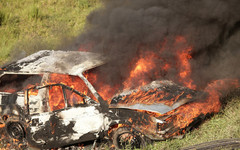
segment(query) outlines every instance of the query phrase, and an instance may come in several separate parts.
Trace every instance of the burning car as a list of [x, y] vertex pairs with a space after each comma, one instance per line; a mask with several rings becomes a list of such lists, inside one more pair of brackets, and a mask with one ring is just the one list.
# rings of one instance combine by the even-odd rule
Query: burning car
[[[140, 111], [140, 110], [149, 111], [152, 109], [146, 107], [140, 108], [136, 106], [128, 107], [104, 107], [99, 103], [93, 100], [89, 97], [77, 91], [72, 88], [62, 84], [50, 84], [52, 85], [36, 86], [28, 89], [23, 92], [18, 92], [15, 94], [6, 94], [2, 95], [2, 103], [1, 107], [2, 113], [2, 118], [1, 123], [5, 125], [6, 130], [9, 137], [18, 141], [21, 143], [24, 141], [32, 146], [40, 148], [52, 148], [61, 147], [91, 140], [95, 140], [99, 138], [103, 138], [105, 136], [110, 136], [110, 131], [113, 142], [117, 148], [122, 148], [120, 143], [122, 134], [131, 134], [135, 139], [131, 141], [134, 146], [138, 147], [142, 144], [144, 144], [144, 135], [141, 131], [141, 127], [148, 125], [153, 128], [146, 131], [152, 131], [146, 134], [144, 130], [142, 131], [147, 135], [155, 135], [154, 140], [155, 139], [160, 137], [156, 136], [157, 129], [157, 125], [164, 122], [164, 121]], [[173, 109], [165, 105], [156, 105], [152, 111], [155, 112], [166, 112]], [[51, 102], [56, 97], [62, 100], [61, 105], [56, 106]], [[62, 95], [56, 92], [56, 90], [62, 90]], [[146, 122], [150, 120], [153, 122]]]
[[[199, 95], [205, 95], [204, 92], [198, 92], [185, 87], [180, 86], [170, 81], [165, 80], [161, 81], [154, 81], [151, 83], [134, 90], [128, 90], [114, 96], [109, 103], [103, 99], [88, 80], [84, 73], [88, 70], [104, 64], [107, 60], [100, 55], [88, 52], [62, 51], [54, 51], [44, 50], [29, 56], [9, 65], [5, 66], [1, 72], [0, 79], [0, 105], [1, 118], [0, 122], [5, 130], [7, 139], [19, 145], [28, 145], [39, 148], [54, 148], [63, 147], [88, 141], [93, 141], [98, 139], [109, 138], [116, 148], [124, 148], [129, 144], [133, 147], [140, 147], [144, 145], [148, 139], [153, 140], [165, 140], [163, 139], [178, 137], [177, 131], [184, 133], [190, 122], [185, 127], [179, 127], [182, 123], [175, 115], [180, 107], [185, 104], [193, 102], [195, 97], [199, 97]], [[51, 77], [56, 75], [72, 78], [71, 86], [58, 82], [53, 81]], [[173, 128], [173, 122], [169, 122], [169, 118], [174, 118], [180, 125]], [[136, 96], [140, 92], [153, 97], [148, 97]], [[75, 84], [81, 85], [81, 90], [73, 88]], [[134, 99], [138, 101], [133, 103]], [[148, 103], [144, 102], [148, 99]]]

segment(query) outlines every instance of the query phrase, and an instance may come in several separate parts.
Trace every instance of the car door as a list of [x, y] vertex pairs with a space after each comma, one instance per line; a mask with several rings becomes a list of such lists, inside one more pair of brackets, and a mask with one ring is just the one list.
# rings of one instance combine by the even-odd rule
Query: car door
[[98, 103], [87, 104], [85, 100], [86, 96], [82, 94], [73, 90], [74, 89], [66, 88], [67, 87], [63, 88], [63, 89], [65, 100], [66, 108], [63, 110], [59, 111], [55, 111], [56, 123], [56, 128], [57, 132], [55, 132], [55, 135], [60, 142], [63, 143], [69, 144], [70, 143], [75, 143], [93, 140], [97, 138], [99, 133], [100, 132], [101, 132], [104, 127], [104, 114], [100, 111]]
[[47, 107], [47, 103], [49, 95], [49, 91], [48, 87], [44, 87], [39, 89], [38, 88], [34, 88], [27, 90], [27, 103], [29, 118], [28, 124], [26, 128], [26, 133], [27, 131], [26, 137], [29, 144], [33, 146], [40, 147], [47, 145], [52, 139], [51, 140], [52, 135], [50, 120], [54, 115], [54, 112], [49, 111], [49, 108]]

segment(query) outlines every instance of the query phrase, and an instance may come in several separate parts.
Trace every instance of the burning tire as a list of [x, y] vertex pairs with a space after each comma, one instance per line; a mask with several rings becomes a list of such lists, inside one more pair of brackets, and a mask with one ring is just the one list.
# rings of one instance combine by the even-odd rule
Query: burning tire
[[23, 140], [24, 136], [24, 130], [21, 124], [17, 122], [9, 122], [6, 127], [7, 131], [8, 134], [11, 138], [16, 139], [20, 141]]
[[141, 135], [136, 133], [137, 132], [131, 131], [127, 128], [125, 127], [121, 127], [123, 128], [118, 128], [113, 134], [112, 141], [113, 139], [113, 143], [116, 148], [116, 149], [120, 149], [131, 148], [131, 149], [144, 147], [145, 145], [145, 140]]

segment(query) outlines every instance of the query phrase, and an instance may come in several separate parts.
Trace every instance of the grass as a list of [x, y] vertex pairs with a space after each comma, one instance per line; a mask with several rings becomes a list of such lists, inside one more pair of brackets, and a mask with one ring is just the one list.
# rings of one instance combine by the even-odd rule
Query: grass
[[1, 0], [0, 3], [0, 66], [6, 62], [11, 59], [11, 56], [15, 54], [19, 55], [19, 50], [23, 54], [28, 55], [37, 51], [41, 49], [55, 49], [60, 43], [64, 41], [66, 37], [72, 37], [76, 36], [82, 32], [85, 23], [86, 17], [90, 12], [100, 6], [99, 0], [53, 0], [49, 1], [43, 0]]

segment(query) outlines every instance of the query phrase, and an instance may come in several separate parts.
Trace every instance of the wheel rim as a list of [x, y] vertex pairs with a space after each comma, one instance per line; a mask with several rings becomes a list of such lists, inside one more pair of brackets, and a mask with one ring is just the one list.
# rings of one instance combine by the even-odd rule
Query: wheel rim
[[12, 123], [8, 125], [7, 130], [8, 134], [13, 138], [18, 140], [22, 140], [22, 139], [24, 136], [24, 132], [22, 126], [18, 123]]
[[124, 149], [128, 146], [130, 146], [132, 148], [140, 148], [141, 145], [141, 141], [138, 136], [135, 135], [131, 133], [127, 132], [125, 133], [120, 134], [117, 138], [117, 140], [119, 148]]

